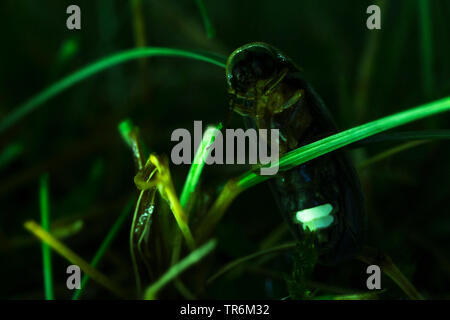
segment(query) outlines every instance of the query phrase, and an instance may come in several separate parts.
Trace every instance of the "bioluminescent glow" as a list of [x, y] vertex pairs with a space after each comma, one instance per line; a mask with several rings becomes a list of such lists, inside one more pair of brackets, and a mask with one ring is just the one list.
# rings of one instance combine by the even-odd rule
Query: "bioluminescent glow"
[[299, 222], [304, 223], [306, 223], [312, 221], [312, 220], [321, 218], [329, 215], [333, 209], [332, 205], [327, 203], [327, 204], [320, 205], [312, 208], [301, 210], [296, 213], [296, 218]]
[[296, 213], [296, 220], [302, 224], [305, 231], [307, 227], [310, 231], [314, 231], [320, 229], [326, 228], [331, 225], [335, 218], [329, 214], [333, 211], [333, 206], [328, 203], [311, 208], [301, 210]]
[[334, 217], [332, 216], [326, 216], [321, 218], [313, 220], [303, 224], [303, 228], [304, 230], [308, 229], [311, 231], [315, 231], [317, 230], [326, 228], [330, 226], [334, 220]]

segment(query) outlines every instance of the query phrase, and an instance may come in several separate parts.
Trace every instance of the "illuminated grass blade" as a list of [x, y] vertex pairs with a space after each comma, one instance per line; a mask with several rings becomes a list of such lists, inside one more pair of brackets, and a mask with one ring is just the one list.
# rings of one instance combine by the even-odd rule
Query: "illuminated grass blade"
[[[205, 159], [208, 153], [208, 148], [214, 140], [214, 135], [215, 130], [221, 130], [223, 124], [219, 124], [217, 127], [212, 126], [207, 128], [204, 134], [201, 142], [194, 157], [194, 160], [189, 170], [180, 198], [180, 203], [185, 212], [188, 217], [190, 209], [188, 206], [190, 200], [195, 191], [202, 171], [205, 163]], [[177, 263], [180, 255], [181, 247], [181, 238], [177, 233], [174, 243], [172, 254], [171, 265]]]
[[[47, 173], [41, 177], [40, 182], [39, 194], [40, 202], [41, 226], [45, 231], [49, 232], [50, 228], [49, 190], [48, 183], [49, 177]], [[53, 286], [52, 273], [51, 250], [48, 244], [42, 241], [43, 269], [44, 278], [45, 298], [47, 300], [53, 300], [54, 298]]]
[[199, 180], [202, 171], [205, 164], [205, 159], [207, 155], [209, 150], [207, 148], [213, 143], [214, 139], [214, 135], [213, 135], [216, 130], [221, 130], [222, 126], [220, 123], [217, 127], [212, 126], [207, 128], [204, 134], [200, 145], [194, 157], [194, 160], [191, 166], [186, 179], [180, 198], [180, 202], [183, 208], [185, 208], [188, 202], [189, 198], [195, 190]]
[[211, 39], [212, 38], [213, 38], [215, 34], [215, 30], [214, 27], [213, 27], [210, 19], [205, 6], [203, 0], [196, 0], [196, 3], [201, 14], [205, 28], [207, 33], [207, 37]]
[[[346, 130], [294, 150], [286, 154], [277, 162], [271, 165], [273, 167], [279, 166], [279, 171], [284, 171], [294, 167], [325, 154], [375, 134], [421, 119], [443, 112], [450, 111], [450, 96], [442, 99], [435, 101], [389, 116]], [[252, 171], [245, 174], [239, 178], [238, 185], [239, 189], [245, 189], [271, 178], [272, 176], [260, 176]]]
[[203, 245], [192, 252], [190, 254], [173, 266], [163, 275], [155, 282], [146, 289], [145, 295], [145, 299], [150, 300], [155, 299], [158, 292], [161, 289], [169, 282], [177, 277], [185, 270], [202, 259], [207, 255], [214, 249], [216, 245], [216, 241], [214, 239], [209, 241]]
[[82, 271], [89, 275], [92, 279], [100, 284], [107, 289], [114, 293], [120, 297], [124, 297], [123, 293], [124, 291], [114, 284], [110, 279], [94, 268], [90, 266], [87, 262], [71, 250], [61, 242], [46, 231], [34, 221], [27, 221], [24, 225], [25, 228], [32, 233], [37, 237], [43, 242], [47, 244], [54, 250], [63, 257], [73, 264], [79, 266]]
[[446, 140], [450, 139], [450, 130], [422, 130], [420, 131], [410, 131], [387, 133], [381, 133], [367, 138], [351, 144], [350, 148], [358, 148], [377, 143], [390, 142], [396, 142], [424, 140]]
[[144, 48], [138, 48], [125, 51], [103, 58], [81, 69], [58, 81], [43, 91], [33, 97], [15, 109], [0, 122], [0, 133], [13, 125], [25, 116], [52, 98], [66, 89], [91, 76], [109, 68], [128, 61], [145, 57], [163, 56], [188, 58], [206, 62], [216, 65], [223, 68], [226, 67], [224, 63], [213, 58], [200, 54], [188, 51], [176, 49], [155, 47], [146, 47]]
[[121, 121], [118, 126], [118, 129], [123, 139], [127, 144], [127, 145], [131, 147], [133, 146], [133, 142], [130, 138], [130, 134], [132, 131], [134, 127], [133, 122], [132, 123], [131, 119], [126, 119], [122, 121]]
[[387, 290], [377, 290], [374, 292], [370, 292], [358, 293], [342, 295], [328, 295], [320, 296], [313, 299], [315, 300], [373, 300], [378, 299], [378, 296], [386, 291]]
[[[114, 240], [118, 232], [129, 215], [133, 207], [134, 199], [131, 199], [127, 204], [114, 224], [103, 241], [100, 247], [96, 253], [90, 264], [93, 269], [97, 267], [100, 261], [109, 248], [111, 244]], [[76, 290], [72, 298], [74, 300], [78, 300], [80, 296], [88, 282], [89, 278], [89, 274], [84, 274], [81, 283], [81, 288], [78, 290]]]

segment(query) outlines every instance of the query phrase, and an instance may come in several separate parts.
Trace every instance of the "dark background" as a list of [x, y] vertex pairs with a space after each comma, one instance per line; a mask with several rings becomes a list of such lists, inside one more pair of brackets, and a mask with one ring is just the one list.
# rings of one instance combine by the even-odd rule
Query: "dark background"
[[[52, 228], [60, 228], [82, 219], [84, 228], [62, 241], [85, 259], [90, 260], [129, 197], [135, 192], [133, 161], [117, 130], [117, 123], [129, 117], [141, 128], [143, 139], [152, 151], [168, 154], [173, 146], [169, 137], [175, 128], [193, 128], [193, 120], [202, 120], [205, 125], [224, 121], [228, 111], [224, 71], [216, 66], [197, 61], [169, 57], [134, 61], [117, 66], [81, 82], [45, 104], [0, 135], [0, 153], [13, 143], [21, 147], [17, 157], [0, 168], [0, 299], [43, 299], [43, 283], [40, 245], [22, 227], [26, 219], [39, 220], [38, 179], [45, 171], [50, 174]], [[302, 67], [306, 77], [325, 101], [342, 130], [448, 95], [450, 91], [450, 1], [430, 1], [431, 41], [429, 47], [421, 35], [423, 29], [420, 1], [322, 1], [312, 0], [204, 1], [217, 35], [208, 39], [195, 1], [151, 1], [141, 0], [146, 45], [210, 51], [226, 56], [239, 46], [252, 41], [263, 41], [278, 47]], [[424, 144], [395, 155], [359, 171], [365, 195], [368, 218], [367, 243], [386, 252], [426, 298], [448, 298], [450, 279], [449, 245], [450, 221], [449, 197], [450, 155], [446, 141]], [[133, 14], [130, 0], [65, 1], [1, 0], [0, 5], [0, 120], [22, 103], [55, 81], [104, 56], [136, 46]], [[268, 188], [263, 184], [247, 191], [234, 202], [217, 229], [219, 245], [214, 257], [214, 269], [234, 259], [257, 251], [262, 240], [282, 222]], [[284, 253], [257, 270], [247, 269], [222, 278], [204, 294], [204, 298], [266, 298], [279, 299], [288, 295], [285, 279], [292, 271], [291, 256]], [[134, 286], [128, 247], [128, 221], [98, 268], [126, 288]], [[314, 280], [326, 286], [344, 288], [351, 292], [365, 290], [365, 265], [354, 261], [331, 268], [318, 268]], [[54, 253], [53, 262], [56, 299], [71, 298], [65, 286], [65, 268], [69, 263]], [[400, 128], [395, 130], [448, 129], [449, 116], [445, 114]], [[82, 30], [73, 32], [66, 29], [66, 6], [78, 3], [82, 12]], [[373, 32], [366, 28], [366, 7], [371, 4], [381, 5], [383, 29]], [[358, 163], [396, 145], [385, 143], [351, 151], [354, 162]], [[206, 175], [220, 181], [236, 176], [246, 168], [216, 168], [206, 168]], [[407, 298], [390, 279], [383, 277], [383, 287], [388, 289], [380, 298], [401, 299]], [[92, 281], [83, 296], [92, 299], [111, 298], [110, 294]], [[171, 166], [174, 183], [180, 193], [188, 166]], [[425, 80], [427, 62], [430, 66], [431, 82]], [[232, 125], [242, 126], [239, 118], [235, 116]], [[431, 50], [430, 58], [423, 54], [425, 48]], [[285, 241], [293, 239], [286, 233]]]

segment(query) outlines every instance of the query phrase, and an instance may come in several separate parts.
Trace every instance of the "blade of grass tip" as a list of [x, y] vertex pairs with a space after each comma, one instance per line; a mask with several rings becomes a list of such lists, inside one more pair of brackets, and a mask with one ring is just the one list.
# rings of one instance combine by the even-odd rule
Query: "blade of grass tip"
[[[192, 195], [195, 190], [199, 180], [202, 171], [205, 164], [205, 159], [208, 155], [209, 149], [214, 140], [214, 134], [222, 129], [222, 123], [217, 126], [211, 126], [207, 127], [202, 139], [201, 144], [198, 149], [194, 157], [194, 160], [191, 166], [181, 193], [180, 200], [181, 205], [185, 208], [191, 195]], [[187, 211], [186, 214], [190, 214]]]
[[[49, 186], [48, 188], [49, 175], [45, 173], [42, 177], [41, 175], [39, 191], [40, 207], [41, 223], [43, 230], [48, 232], [50, 228], [50, 220], [49, 197]], [[51, 251], [48, 243], [42, 242], [43, 270], [44, 279], [45, 299], [48, 300], [53, 300], [54, 298], [52, 272]]]
[[133, 146], [132, 140], [130, 139], [130, 135], [134, 127], [133, 123], [131, 119], [126, 119], [122, 121], [121, 121], [118, 126], [118, 129], [124, 141], [131, 147]]
[[[200, 145], [197, 149], [193, 162], [190, 168], [184, 185], [182, 191], [180, 198], [180, 203], [184, 210], [187, 216], [189, 217], [189, 209], [187, 205], [192, 196], [195, 191], [203, 169], [205, 163], [205, 159], [208, 154], [208, 150], [209, 146], [213, 143], [216, 130], [221, 130], [222, 124], [217, 125], [219, 126], [208, 126], [204, 134]], [[177, 233], [174, 244], [174, 248], [172, 252], [171, 265], [174, 265], [179, 259], [181, 248], [181, 236]]]
[[205, 28], [207, 33], [207, 37], [211, 39], [213, 38], [215, 34], [215, 30], [214, 27], [213, 27], [210, 19], [205, 6], [203, 0], [196, 0], [196, 3], [201, 14]]
[[[113, 241], [132, 210], [134, 202], [134, 198], [130, 199], [126, 205], [103, 241], [95, 255], [90, 264], [92, 268], [96, 268]], [[89, 278], [89, 274], [84, 274], [81, 283], [81, 288], [78, 290], [76, 290], [71, 300], [78, 300], [80, 296], [88, 282]]]
[[[450, 111], [450, 96], [442, 99], [438, 100], [401, 112], [364, 124], [338, 133], [294, 150], [286, 154], [281, 158], [270, 166], [275, 168], [279, 166], [279, 170], [285, 171], [301, 164], [350, 144], [381, 132], [424, 118], [443, 112]], [[252, 171], [242, 174], [238, 181], [237, 185], [239, 189], [244, 190], [275, 176], [262, 176]]]
[[30, 221], [25, 222], [24, 227], [42, 241], [49, 245], [50, 247], [63, 257], [73, 264], [79, 266], [81, 270], [87, 274], [95, 281], [118, 296], [124, 298], [125, 298], [124, 291], [114, 284], [110, 279], [94, 268], [90, 266], [87, 262], [71, 250], [61, 242], [46, 231], [34, 221], [30, 220]]
[[155, 282], [149, 286], [146, 290], [145, 295], [145, 299], [150, 300], [155, 299], [158, 292], [160, 290], [168, 283], [172, 280], [180, 275], [184, 271], [191, 266], [201, 260], [213, 250], [216, 246], [216, 240], [212, 239], [203, 245], [192, 252], [187, 256], [169, 269]]
[[426, 99], [432, 98], [432, 91], [434, 86], [433, 79], [433, 49], [431, 24], [430, 1], [428, 0], [419, 0], [418, 5], [420, 24], [420, 28], [421, 48], [423, 80], [423, 87]]
[[23, 144], [16, 142], [8, 145], [3, 151], [0, 155], [0, 171], [4, 168], [17, 158], [17, 157], [21, 155], [24, 150]]
[[134, 126], [133, 122], [129, 119], [125, 119], [119, 123], [118, 128], [123, 140], [127, 143], [132, 152], [137, 172], [143, 168], [145, 164], [143, 147], [140, 140], [139, 135], [139, 127]]
[[225, 64], [213, 58], [196, 53], [188, 51], [176, 49], [157, 47], [146, 47], [144, 48], [137, 48], [117, 53], [107, 57], [102, 58], [94, 63], [88, 65], [60, 80], [53, 84], [13, 110], [13, 111], [4, 117], [0, 123], [0, 133], [13, 125], [25, 116], [52, 98], [66, 89], [86, 79], [91, 76], [116, 65], [140, 58], [149, 57], [183, 57], [210, 63], [220, 67], [225, 68]]

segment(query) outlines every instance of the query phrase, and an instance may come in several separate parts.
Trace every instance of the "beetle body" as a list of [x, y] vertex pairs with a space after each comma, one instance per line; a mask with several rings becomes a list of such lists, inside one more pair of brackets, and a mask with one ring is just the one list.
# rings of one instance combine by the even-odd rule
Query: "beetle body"
[[[278, 129], [280, 138], [279, 145], [280, 157], [285, 153], [338, 132], [322, 100], [303, 77], [300, 69], [288, 58], [277, 49], [265, 43], [252, 43], [236, 49], [228, 59], [226, 73], [231, 108], [244, 117], [247, 127], [258, 129]], [[354, 256], [361, 244], [364, 226], [364, 214], [361, 188], [355, 171], [351, 163], [343, 151], [335, 151], [284, 172], [279, 172], [269, 183], [281, 212], [296, 239], [301, 242], [307, 234], [312, 234], [321, 255], [321, 262], [329, 264], [333, 264]]]

